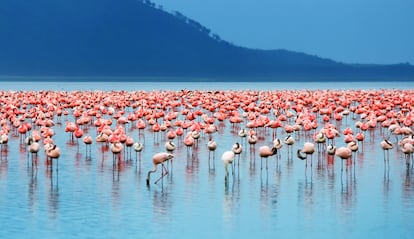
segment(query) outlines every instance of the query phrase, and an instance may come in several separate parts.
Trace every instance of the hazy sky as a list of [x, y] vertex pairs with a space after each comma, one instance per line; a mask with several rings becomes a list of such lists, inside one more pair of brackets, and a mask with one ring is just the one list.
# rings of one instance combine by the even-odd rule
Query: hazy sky
[[285, 49], [307, 53], [348, 63], [392, 63], [409, 62], [414, 65], [414, 0], [259, 0], [255, 1], [251, 0], [151, 0], [155, 3], [163, 5], [166, 11], [179, 11], [188, 17], [194, 19], [218, 34], [221, 38], [238, 45], [254, 48], [269, 49]]

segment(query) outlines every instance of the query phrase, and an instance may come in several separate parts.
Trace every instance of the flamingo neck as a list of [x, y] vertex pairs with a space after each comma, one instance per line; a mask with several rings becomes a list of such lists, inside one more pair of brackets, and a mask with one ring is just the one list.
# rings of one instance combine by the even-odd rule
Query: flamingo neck
[[150, 178], [151, 173], [155, 173], [157, 171], [157, 167], [158, 166], [154, 165], [154, 169], [149, 171], [148, 172], [146, 182], [147, 180], [147, 186], [149, 184]]
[[300, 149], [298, 149], [297, 153], [297, 157], [303, 160], [306, 159], [306, 156], [304, 156], [300, 153], [302, 153], [302, 150]]
[[278, 148], [274, 147], [272, 149], [272, 155], [278, 154], [277, 153], [277, 149]]

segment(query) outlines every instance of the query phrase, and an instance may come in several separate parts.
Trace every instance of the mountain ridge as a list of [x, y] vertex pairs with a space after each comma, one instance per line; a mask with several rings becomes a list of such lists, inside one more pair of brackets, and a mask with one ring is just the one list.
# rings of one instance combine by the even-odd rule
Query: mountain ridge
[[0, 13], [1, 28], [6, 38], [0, 38], [0, 75], [27, 75], [104, 76], [109, 75], [139, 77], [145, 76], [158, 77], [212, 77], [227, 78], [250, 77], [277, 78], [281, 77], [304, 78], [328, 78], [345, 77], [356, 78], [360, 77], [411, 78], [414, 74], [414, 67], [408, 64], [382, 65], [347, 64], [309, 54], [282, 49], [266, 50], [245, 48], [227, 42], [196, 21], [187, 18], [180, 13], [171, 14], [157, 8], [150, 1], [118, 0], [74, 0], [70, 1], [60, 0], [39, 0], [28, 3], [22, 0], [5, 0], [5, 7]]

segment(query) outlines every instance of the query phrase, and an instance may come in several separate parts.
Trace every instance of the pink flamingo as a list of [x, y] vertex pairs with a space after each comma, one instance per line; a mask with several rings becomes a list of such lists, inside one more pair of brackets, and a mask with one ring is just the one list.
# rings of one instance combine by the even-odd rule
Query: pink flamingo
[[380, 145], [383, 150], [384, 154], [384, 164], [387, 159], [389, 162], [389, 150], [393, 148], [393, 145], [389, 140], [385, 139], [382, 141], [381, 141]]
[[33, 154], [35, 154], [37, 159], [37, 155], [40, 149], [40, 144], [38, 142], [34, 141], [35, 140], [31, 137], [30, 136], [27, 143], [29, 147], [29, 152], [31, 153], [32, 161], [32, 166], [34, 162], [33, 159]]
[[65, 131], [65, 132], [69, 132], [70, 134], [71, 141], [73, 141], [73, 135], [77, 128], [76, 124], [73, 122], [66, 122]]
[[342, 172], [343, 170], [343, 162], [346, 160], [350, 159], [352, 156], [352, 150], [350, 148], [346, 147], [338, 147], [340, 148], [336, 149], [335, 155], [342, 159], [341, 170]]
[[274, 147], [273, 146], [270, 150], [270, 147], [266, 145], [265, 146], [261, 146], [259, 149], [259, 154], [261, 158], [261, 170], [262, 168], [262, 159], [265, 158], [266, 158], [266, 169], [268, 169], [268, 157], [276, 154], [277, 153], [277, 149]]
[[0, 135], [0, 146], [1, 144], [0, 151], [0, 158], [2, 158], [2, 156], [4, 149], [4, 145], [7, 145], [8, 141], [8, 135], [5, 133], [4, 133]]
[[277, 158], [281, 159], [280, 158], [280, 150], [283, 146], [283, 145], [282, 141], [278, 138], [275, 138], [273, 141], [273, 147], [276, 148], [277, 152], [276, 153]]
[[[313, 143], [309, 142], [305, 142], [303, 148], [297, 150], [297, 156], [299, 159], [306, 160], [306, 167], [307, 165], [307, 159], [308, 155], [310, 155], [312, 156], [315, 151], [315, 147]], [[312, 157], [311, 159], [311, 167], [312, 165]], [[305, 155], [301, 154], [304, 153]]]
[[164, 165], [164, 161], [165, 162], [173, 158], [174, 156], [174, 155], [169, 153], [163, 152], [153, 155], [152, 161], [153, 159], [153, 166], [154, 166], [153, 170], [148, 171], [146, 182], [149, 187], [150, 181], [150, 176], [151, 174], [156, 172], [157, 170], [158, 164], [161, 164], [162, 166], [162, 173], [160, 178], [159, 178], [154, 182], [155, 184], [165, 176], [168, 174], [168, 170], [167, 169]]
[[290, 134], [284, 139], [284, 143], [287, 145], [288, 149], [288, 157], [290, 153], [291, 155], [292, 153], [292, 149], [294, 142], [295, 144], [295, 140]]
[[195, 141], [191, 134], [191, 132], [187, 133], [187, 134], [184, 139], [184, 144], [187, 148], [187, 153], [189, 153], [189, 149], [192, 148], [193, 144], [194, 146], [194, 141]]
[[167, 152], [171, 153], [176, 149], [176, 145], [175, 144], [172, 140], [168, 140], [165, 144], [165, 148], [167, 151]]
[[110, 148], [112, 153], [113, 153], [113, 163], [115, 166], [115, 161], [117, 154], [118, 156], [118, 163], [120, 163], [120, 153], [121, 153], [123, 149], [123, 145], [119, 142], [117, 141], [112, 143]]
[[217, 147], [217, 144], [215, 140], [211, 137], [210, 138], [207, 144], [207, 147], [209, 151], [209, 164], [210, 162], [210, 153], [213, 152], [213, 163], [214, 161], [215, 155], [215, 151]]
[[77, 144], [80, 137], [81, 139], [83, 135], [83, 130], [78, 127], [77, 127], [75, 131], [74, 132], [75, 138], [76, 136]]
[[50, 144], [45, 147], [47, 157], [48, 157], [51, 163], [51, 167], [53, 170], [53, 159], [56, 159], [57, 165], [56, 171], [57, 169], [58, 171], [58, 158], [60, 157], [61, 151], [60, 153], [60, 148], [58, 147], [54, 144]]
[[242, 154], [242, 146], [237, 142], [232, 146], [232, 150], [236, 156], [237, 154], [238, 156], [238, 163], [237, 163], [239, 166], [240, 156], [241, 152]]
[[335, 145], [331, 144], [330, 143], [327, 147], [327, 152], [329, 156], [331, 156], [335, 155], [336, 151], [336, 149]]
[[130, 159], [132, 158], [131, 153], [132, 155], [132, 149], [131, 149], [134, 143], [134, 139], [132, 137], [128, 136], [127, 138], [126, 136], [125, 145], [127, 149], [127, 154], [128, 154]]
[[142, 151], [144, 146], [143, 144], [139, 142], [135, 142], [133, 145], [134, 150], [136, 153], [136, 162], [138, 157], [137, 153], [138, 154], [139, 152], [139, 158], [141, 162], [141, 151]]
[[83, 139], [83, 141], [85, 145], [86, 151], [86, 155], [88, 155], [88, 151], [90, 156], [91, 152], [91, 147], [92, 141], [93, 141], [91, 136], [90, 135], [86, 135]]
[[256, 134], [252, 134], [252, 135], [249, 134], [248, 138], [248, 142], [250, 146], [250, 151], [252, 154], [252, 150], [254, 152], [255, 147], [254, 147], [258, 140], [258, 136], [257, 138]]
[[318, 152], [320, 152], [323, 148], [324, 150], [326, 146], [325, 142], [326, 144], [326, 137], [324, 133], [323, 132], [319, 132], [314, 135], [314, 139], [315, 143], [317, 143], [318, 148]]

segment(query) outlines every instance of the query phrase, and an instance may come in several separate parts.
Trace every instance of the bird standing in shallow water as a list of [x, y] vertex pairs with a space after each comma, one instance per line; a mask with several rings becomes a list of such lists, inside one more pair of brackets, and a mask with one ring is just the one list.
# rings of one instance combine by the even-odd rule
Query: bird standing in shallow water
[[121, 153], [123, 149], [123, 145], [119, 142], [115, 142], [111, 144], [111, 149], [110, 147], [112, 154], [113, 152], [113, 164], [115, 164], [115, 161], [118, 156], [118, 163], [120, 163], [120, 153]]
[[141, 161], [141, 152], [143, 149], [143, 144], [139, 142], [135, 142], [132, 147], [133, 147], [133, 148], [136, 153], [136, 162], [138, 158], [138, 152], [139, 154], [139, 158]]
[[168, 140], [165, 145], [165, 149], [169, 152], [171, 153], [176, 149], [176, 145], [175, 144], [172, 140]]
[[56, 159], [57, 164], [56, 168], [57, 166], [56, 170], [58, 170], [58, 158], [59, 158], [61, 153], [60, 152], [60, 148], [58, 147], [54, 144], [50, 144], [46, 146], [48, 147], [46, 149], [45, 147], [46, 154], [49, 159], [51, 163], [52, 168], [53, 170], [53, 159]]
[[240, 156], [241, 152], [242, 154], [242, 146], [237, 142], [232, 146], [232, 150], [235, 155], [238, 155], [238, 163], [237, 163], [239, 166]]
[[320, 152], [325, 149], [326, 145], [325, 142], [326, 144], [326, 137], [324, 133], [322, 132], [320, 132], [315, 134], [314, 139], [315, 143], [317, 143], [318, 148], [318, 152]]
[[346, 160], [350, 159], [352, 156], [352, 150], [350, 148], [346, 147], [340, 147], [336, 150], [335, 155], [341, 158], [342, 159], [341, 170], [342, 172], [343, 168], [343, 162]]
[[393, 148], [393, 144], [389, 141], [386, 139], [384, 139], [380, 144], [381, 148], [383, 149], [384, 155], [384, 163], [387, 160], [389, 160], [389, 150]]
[[209, 151], [209, 169], [210, 167], [210, 155], [212, 151], [213, 154], [213, 164], [214, 166], [215, 153], [216, 147], [217, 149], [217, 144], [215, 140], [211, 137], [210, 138], [207, 144], [207, 147]]
[[162, 152], [154, 155], [152, 159], [154, 168], [153, 170], [148, 171], [146, 182], [148, 186], [150, 183], [150, 176], [151, 174], [156, 172], [157, 170], [158, 164], [161, 164], [162, 166], [162, 173], [160, 177], [154, 182], [155, 184], [165, 176], [168, 174], [168, 170], [167, 169], [164, 165], [164, 161], [165, 162], [173, 158], [174, 156], [174, 155], [169, 153], [163, 152]]
[[238, 135], [242, 138], [246, 138], [248, 134], [246, 130], [247, 129], [242, 128], [244, 129], [241, 129], [238, 133]]
[[[303, 160], [306, 160], [306, 167], [307, 165], [307, 159], [308, 155], [310, 155], [312, 156], [315, 151], [315, 147], [313, 143], [307, 142], [306, 141], [302, 149], [298, 149], [297, 152], [298, 159], [299, 158]], [[312, 165], [312, 157], [311, 159], [311, 167]], [[302, 155], [303, 152], [306, 155]]]
[[248, 142], [250, 146], [250, 151], [249, 149], [250, 155], [251, 156], [255, 154], [255, 144], [256, 144], [258, 140], [258, 136], [257, 138], [256, 134], [249, 134], [248, 138]]
[[33, 137], [29, 136], [28, 141], [27, 139], [27, 144], [29, 148], [29, 152], [31, 153], [32, 166], [34, 163], [33, 158], [33, 154], [37, 157], [38, 152], [40, 148], [40, 144], [38, 142], [34, 141]]
[[276, 148], [277, 152], [276, 150], [277, 159], [278, 157], [280, 160], [280, 150], [283, 146], [283, 145], [282, 141], [278, 138], [275, 138], [273, 142], [273, 147]]
[[93, 141], [91, 136], [90, 135], [86, 135], [83, 139], [83, 141], [86, 147], [86, 153], [87, 157], [89, 152], [89, 156], [91, 156], [91, 147], [92, 141]]
[[273, 146], [270, 150], [270, 147], [266, 145], [265, 146], [261, 146], [259, 149], [259, 154], [261, 158], [261, 170], [262, 168], [262, 159], [265, 158], [266, 158], [266, 170], [268, 167], [268, 157], [276, 154], [277, 153], [277, 149], [274, 147]]
[[414, 150], [414, 145], [413, 145], [410, 143], [405, 143], [401, 148], [402, 152], [405, 154], [407, 167], [409, 167], [411, 162], [412, 157]]
[[295, 140], [290, 134], [284, 139], [284, 143], [287, 145], [288, 149], [288, 158], [290, 154], [291, 156], [292, 154], [292, 149], [294, 142], [295, 144]]
[[0, 135], [0, 158], [2, 158], [3, 153], [4, 149], [4, 145], [7, 145], [8, 141], [8, 135], [5, 133], [4, 133]]
[[330, 143], [327, 147], [327, 151], [328, 155], [335, 155], [336, 149], [335, 145], [331, 144]]

